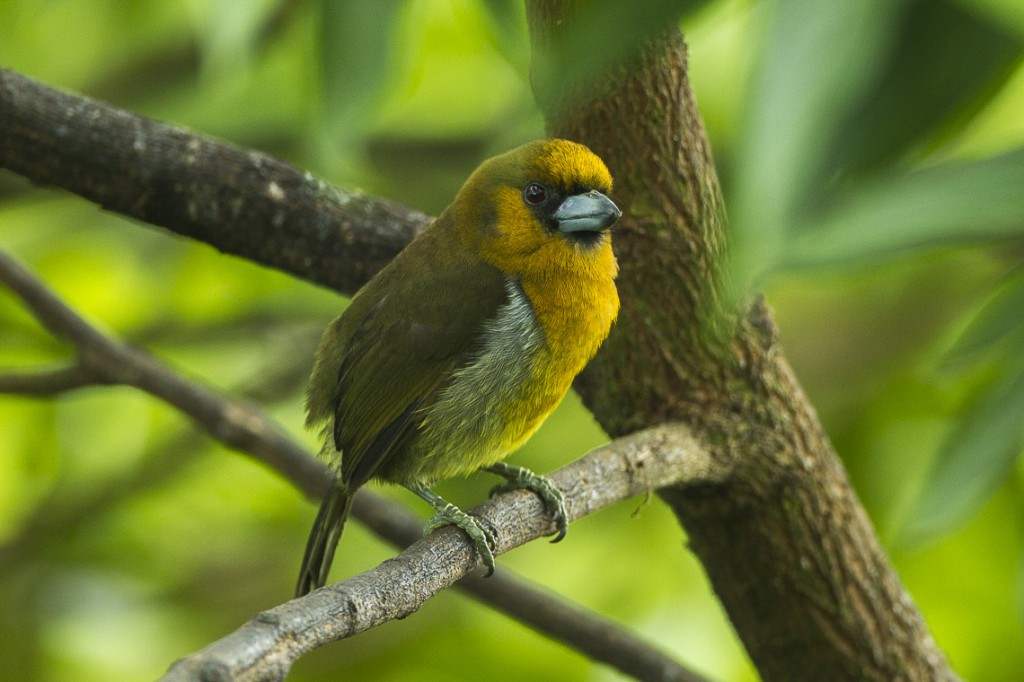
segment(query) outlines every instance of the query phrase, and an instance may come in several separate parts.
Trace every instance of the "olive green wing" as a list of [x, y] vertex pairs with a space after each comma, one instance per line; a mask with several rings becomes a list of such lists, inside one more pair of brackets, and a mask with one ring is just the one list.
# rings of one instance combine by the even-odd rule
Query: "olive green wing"
[[359, 296], [368, 296], [353, 312], [360, 316], [348, 337], [338, 370], [333, 435], [336, 448], [342, 452], [341, 477], [353, 490], [367, 481], [418, 432], [424, 406], [429, 405], [455, 369], [469, 362], [476, 352], [485, 323], [494, 317], [507, 298], [503, 275], [493, 267], [467, 258], [451, 260], [451, 254], [445, 254], [449, 264], [441, 268], [430, 262], [417, 262], [418, 271], [403, 277], [409, 268], [398, 267], [388, 270]]

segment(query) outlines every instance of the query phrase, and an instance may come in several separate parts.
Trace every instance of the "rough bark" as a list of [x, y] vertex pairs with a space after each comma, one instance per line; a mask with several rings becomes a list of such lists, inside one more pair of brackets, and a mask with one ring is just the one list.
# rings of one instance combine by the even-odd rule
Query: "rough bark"
[[289, 164], [258, 151], [246, 150], [73, 94], [58, 91], [11, 71], [0, 69], [0, 165], [41, 184], [61, 187], [87, 198], [106, 209], [156, 225], [209, 244], [226, 253], [236, 254], [351, 294], [387, 262], [430, 220], [429, 216], [355, 190], [338, 189]]
[[626, 62], [605, 71], [599, 82], [563, 83], [544, 74], [570, 72], [556, 51], [574, 25], [574, 1], [532, 0], [527, 5], [534, 46], [535, 62], [534, 88], [552, 134], [584, 142], [604, 158], [616, 179], [615, 196], [625, 213], [614, 239], [621, 269], [618, 282], [623, 308], [611, 338], [577, 387], [602, 425], [614, 436], [672, 419], [688, 423], [731, 476], [721, 484], [681, 485], [659, 491], [681, 522], [716, 591], [761, 675], [768, 680], [930, 680], [955, 678], [887, 558], [831, 444], [784, 358], [770, 313], [759, 297], [732, 304], [723, 283], [727, 264], [725, 220], [717, 178], [705, 132], [687, 78], [685, 43], [674, 28], [645, 41]]

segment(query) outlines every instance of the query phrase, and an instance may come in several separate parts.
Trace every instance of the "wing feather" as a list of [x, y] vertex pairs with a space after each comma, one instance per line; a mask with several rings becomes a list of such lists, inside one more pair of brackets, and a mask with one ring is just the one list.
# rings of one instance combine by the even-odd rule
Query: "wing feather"
[[[496, 269], [450, 248], [444, 254], [445, 267], [437, 267], [430, 258], [442, 244], [430, 244], [426, 232], [358, 294], [323, 343], [338, 343], [343, 349], [336, 363], [336, 383], [333, 395], [333, 438], [336, 449], [342, 452], [341, 477], [353, 490], [374, 476], [383, 464], [400, 455], [419, 430], [423, 408], [430, 405], [456, 369], [470, 362], [477, 352], [483, 329], [507, 298], [502, 274]], [[310, 387], [317, 385], [317, 372], [332, 371], [319, 363]], [[403, 276], [412, 266], [418, 269], [414, 276]]]

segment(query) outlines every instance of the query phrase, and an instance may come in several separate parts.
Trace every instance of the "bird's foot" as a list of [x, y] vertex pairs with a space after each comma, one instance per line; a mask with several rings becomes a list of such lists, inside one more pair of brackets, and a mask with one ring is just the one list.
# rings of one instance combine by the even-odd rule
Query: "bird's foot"
[[557, 535], [551, 542], [559, 542], [565, 537], [568, 523], [563, 493], [548, 479], [525, 468], [501, 462], [482, 469], [507, 479], [507, 482], [494, 487], [490, 492], [491, 497], [501, 493], [517, 489], [524, 488], [534, 492], [541, 498], [557, 529]]
[[456, 526], [465, 532], [473, 542], [482, 561], [488, 570], [487, 576], [492, 575], [495, 569], [495, 560], [492, 548], [496, 545], [493, 534], [476, 519], [453, 504], [447, 502], [435, 493], [424, 487], [410, 487], [409, 489], [428, 503], [435, 511], [435, 515], [427, 521], [423, 529], [424, 536], [439, 528], [450, 525]]

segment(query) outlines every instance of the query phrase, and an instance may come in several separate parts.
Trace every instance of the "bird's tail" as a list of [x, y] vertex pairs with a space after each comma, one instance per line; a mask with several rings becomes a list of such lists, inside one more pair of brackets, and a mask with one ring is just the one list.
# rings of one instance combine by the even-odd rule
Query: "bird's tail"
[[295, 596], [300, 597], [325, 584], [333, 559], [336, 547], [351, 509], [353, 499], [346, 485], [336, 476], [332, 486], [325, 496], [310, 534], [304, 556], [296, 588]]

